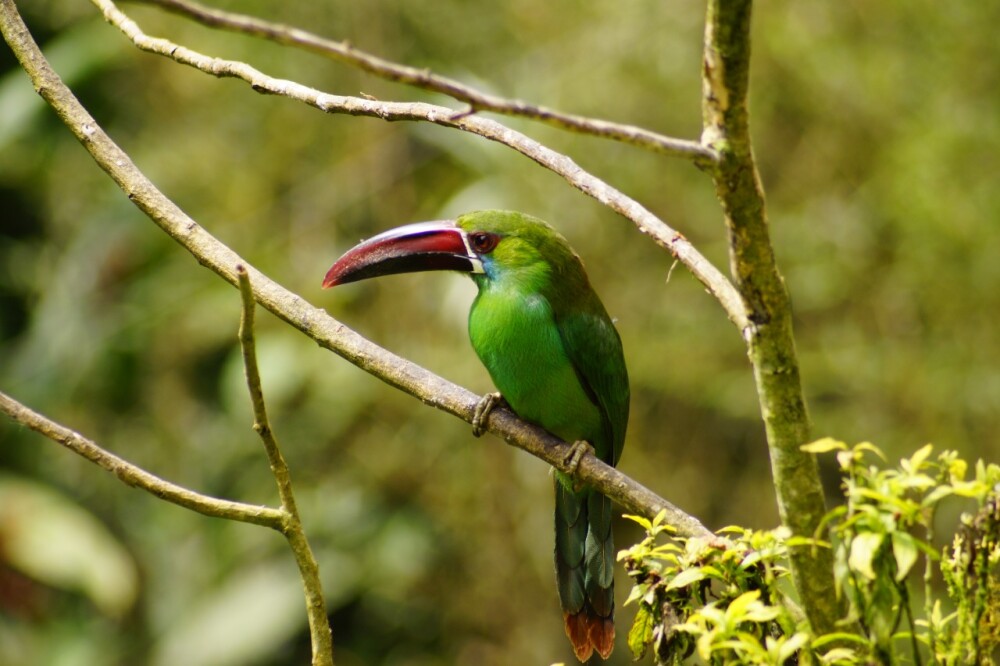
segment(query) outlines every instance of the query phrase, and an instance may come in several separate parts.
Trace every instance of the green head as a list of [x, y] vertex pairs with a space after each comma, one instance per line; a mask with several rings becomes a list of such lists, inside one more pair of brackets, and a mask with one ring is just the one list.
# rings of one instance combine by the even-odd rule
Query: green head
[[539, 289], [554, 279], [564, 280], [569, 274], [585, 279], [581, 262], [564, 237], [543, 220], [518, 212], [495, 210], [466, 213], [457, 219], [456, 226], [465, 232], [483, 268], [483, 273], [472, 273], [473, 278], [481, 288], [490, 282]]

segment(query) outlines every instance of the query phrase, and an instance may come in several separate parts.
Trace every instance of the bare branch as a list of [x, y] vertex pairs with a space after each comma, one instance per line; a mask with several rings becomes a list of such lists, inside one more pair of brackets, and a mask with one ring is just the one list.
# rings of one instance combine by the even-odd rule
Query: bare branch
[[107, 451], [91, 440], [41, 415], [4, 393], [0, 392], [0, 410], [13, 420], [60, 444], [118, 477], [123, 483], [146, 491], [159, 498], [210, 517], [222, 518], [265, 526], [282, 532], [285, 515], [283, 511], [265, 506], [251, 505], [212, 497], [198, 493], [164, 480], [142, 469]]
[[244, 266], [240, 264], [236, 268], [242, 303], [239, 337], [244, 363], [246, 378], [254, 415], [254, 428], [263, 442], [272, 473], [276, 481], [283, 509], [286, 515], [283, 532], [293, 552], [303, 584], [311, 642], [313, 666], [333, 666], [332, 639], [318, 566], [305, 534], [294, 497], [289, 469], [281, 453], [279, 445], [268, 420], [257, 362], [254, 329], [255, 303], [248, 274]]
[[454, 115], [456, 119], [464, 115], [485, 111], [537, 120], [554, 126], [584, 134], [615, 140], [666, 155], [688, 159], [704, 167], [712, 166], [719, 158], [713, 149], [698, 142], [666, 136], [640, 127], [566, 113], [514, 99], [508, 99], [485, 93], [453, 79], [435, 74], [428, 70], [407, 66], [384, 59], [353, 47], [349, 42], [330, 40], [301, 29], [271, 22], [255, 17], [221, 10], [188, 0], [139, 0], [161, 7], [209, 26], [268, 39], [281, 44], [299, 47], [349, 64], [384, 79], [443, 94], [467, 104], [469, 108]]
[[669, 226], [637, 202], [581, 168], [567, 156], [552, 150], [532, 139], [493, 120], [473, 115], [461, 115], [446, 107], [421, 103], [386, 102], [362, 98], [328, 94], [292, 81], [272, 78], [245, 63], [210, 57], [166, 40], [147, 36], [136, 23], [119, 10], [112, 0], [92, 0], [108, 21], [120, 29], [140, 49], [167, 57], [217, 77], [237, 78], [246, 82], [257, 92], [289, 97], [329, 113], [374, 117], [389, 121], [423, 121], [468, 132], [508, 146], [562, 177], [576, 188], [630, 220], [643, 232], [681, 261], [720, 303], [733, 323], [742, 331], [746, 324], [745, 307], [732, 283], [679, 232]]
[[[184, 213], [150, 181], [100, 127], [53, 70], [24, 25], [11, 0], [0, 0], [0, 29], [37, 90], [98, 163], [141, 210], [204, 265], [233, 285], [237, 285], [236, 265], [245, 264], [254, 286], [254, 298], [258, 303], [320, 344], [385, 382], [432, 406], [471, 422], [479, 396], [377, 346], [259, 272]], [[574, 476], [614, 500], [629, 512], [652, 517], [663, 511], [680, 536], [712, 536], [701, 523], [640, 484], [591, 455], [583, 457]], [[567, 459], [571, 446], [540, 429], [524, 422], [508, 411], [496, 408], [489, 416], [486, 429], [569, 474]]]

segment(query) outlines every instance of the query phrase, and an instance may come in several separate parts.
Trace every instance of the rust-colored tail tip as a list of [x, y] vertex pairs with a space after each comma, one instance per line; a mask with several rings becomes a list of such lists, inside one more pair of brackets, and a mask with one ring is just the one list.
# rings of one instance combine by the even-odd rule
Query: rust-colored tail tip
[[615, 629], [613, 621], [585, 611], [576, 614], [564, 613], [565, 630], [573, 646], [575, 655], [579, 661], [583, 663], [590, 659], [595, 650], [604, 659], [608, 659], [614, 647]]

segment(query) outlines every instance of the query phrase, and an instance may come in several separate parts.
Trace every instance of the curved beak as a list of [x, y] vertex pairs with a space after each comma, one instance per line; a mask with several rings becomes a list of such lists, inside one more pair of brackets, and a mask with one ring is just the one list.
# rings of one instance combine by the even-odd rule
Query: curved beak
[[482, 263], [472, 250], [466, 233], [456, 225], [453, 220], [410, 224], [387, 231], [359, 244], [345, 253], [328, 271], [323, 282], [323, 288], [390, 274], [438, 270], [452, 270], [470, 273], [483, 273]]

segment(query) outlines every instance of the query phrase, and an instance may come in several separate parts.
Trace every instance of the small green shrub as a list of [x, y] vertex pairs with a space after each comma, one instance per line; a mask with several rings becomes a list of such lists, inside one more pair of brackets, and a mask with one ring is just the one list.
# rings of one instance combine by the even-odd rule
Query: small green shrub
[[[1000, 466], [978, 462], [970, 479], [969, 465], [951, 450], [932, 458], [930, 444], [889, 468], [883, 453], [869, 442], [852, 446], [827, 438], [802, 448], [815, 454], [835, 453], [843, 478], [844, 503], [829, 512], [816, 539], [794, 538], [783, 529], [765, 531], [725, 528], [717, 539], [668, 539], [672, 530], [661, 521], [630, 516], [647, 530], [647, 538], [618, 555], [635, 584], [626, 603], [638, 606], [628, 643], [637, 659], [651, 650], [657, 664], [679, 664], [694, 654], [709, 664], [792, 664], [993, 663], [993, 652], [1000, 644], [1000, 500]], [[814, 637], [794, 600], [785, 565], [789, 548], [834, 548], [837, 590], [845, 612], [838, 632]], [[942, 502], [961, 497], [975, 510], [964, 514], [948, 546], [935, 548], [935, 517]]]

